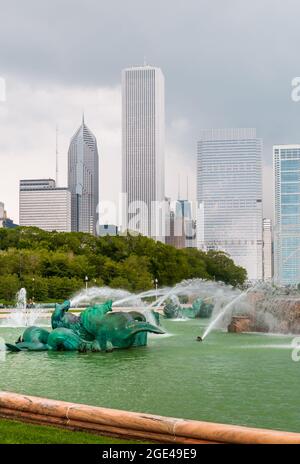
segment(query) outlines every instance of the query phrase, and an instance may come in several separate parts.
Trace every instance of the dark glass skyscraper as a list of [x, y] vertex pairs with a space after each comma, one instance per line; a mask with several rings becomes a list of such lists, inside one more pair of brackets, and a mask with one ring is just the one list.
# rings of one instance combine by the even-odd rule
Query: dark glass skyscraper
[[71, 139], [68, 155], [68, 186], [71, 193], [71, 230], [96, 234], [96, 230], [98, 217], [97, 209], [99, 201], [99, 159], [98, 154], [97, 141], [95, 137], [85, 124], [84, 116], [80, 127]]

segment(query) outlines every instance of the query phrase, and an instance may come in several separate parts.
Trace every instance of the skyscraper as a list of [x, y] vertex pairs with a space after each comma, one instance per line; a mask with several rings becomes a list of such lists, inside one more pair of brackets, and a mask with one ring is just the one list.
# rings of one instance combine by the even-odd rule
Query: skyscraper
[[166, 228], [165, 243], [174, 247], [180, 249], [185, 247], [185, 217], [183, 212], [184, 204], [178, 201], [173, 202], [167, 197], [168, 207], [166, 213]]
[[192, 216], [192, 203], [188, 200], [177, 200], [177, 206], [176, 210], [177, 216], [181, 216], [183, 219], [184, 227], [185, 243], [184, 247], [189, 248], [196, 247], [196, 231], [195, 222]]
[[99, 200], [99, 164], [97, 142], [95, 137], [86, 125], [83, 117], [81, 126], [74, 135], [71, 140], [68, 155], [68, 186], [71, 193], [71, 230], [96, 234], [98, 217], [97, 211]]
[[159, 211], [159, 204], [154, 202], [164, 202], [165, 196], [164, 189], [164, 144], [165, 128], [164, 77], [162, 71], [158, 68], [145, 65], [145, 66], [129, 68], [122, 71], [122, 190], [127, 196], [126, 201], [125, 228], [137, 231], [143, 234], [164, 241], [163, 230], [165, 221], [164, 213]]
[[274, 245], [274, 279], [277, 283], [284, 284], [296, 284], [300, 283], [300, 144], [294, 145], [277, 145], [273, 147], [275, 202]]
[[271, 281], [273, 277], [273, 252], [272, 229], [272, 223], [271, 219], [265, 218], [263, 220], [263, 281]]
[[261, 167], [262, 145], [261, 140], [257, 138], [255, 129], [217, 129], [203, 131], [198, 145], [197, 180], [197, 198], [198, 202], [197, 233], [197, 247], [203, 249], [222, 250], [229, 254], [236, 264], [246, 268], [249, 279], [253, 280], [262, 279], [262, 176]]
[[2, 228], [4, 224], [5, 217], [5, 213], [4, 204], [3, 202], [0, 202], [0, 228]]
[[71, 196], [69, 190], [65, 188], [57, 188], [53, 179], [28, 179], [20, 181], [19, 201], [20, 221], [20, 226], [34, 226], [47, 231], [71, 232]]

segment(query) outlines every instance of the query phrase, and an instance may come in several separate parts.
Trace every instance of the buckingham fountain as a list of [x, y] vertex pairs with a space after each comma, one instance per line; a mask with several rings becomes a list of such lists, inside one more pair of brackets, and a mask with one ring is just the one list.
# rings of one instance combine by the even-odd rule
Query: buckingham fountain
[[[258, 284], [240, 289], [223, 283], [195, 279], [182, 282], [172, 287], [165, 287], [134, 294], [124, 290], [95, 287], [82, 290], [65, 302], [48, 307], [27, 305], [25, 290], [20, 291], [14, 309], [0, 316], [0, 346], [6, 346], [5, 356], [0, 359], [1, 390], [110, 408], [176, 417], [278, 429], [300, 431], [298, 418], [294, 410], [298, 400], [299, 364], [291, 360], [294, 334], [300, 334], [300, 292], [296, 289], [279, 288], [269, 284]], [[284, 415], [281, 411], [284, 397]], [[200, 338], [204, 343], [197, 343]]]
[[[298, 289], [279, 288], [271, 284], [259, 283], [242, 290], [219, 282], [192, 279], [178, 284], [173, 287], [166, 287], [134, 294], [120, 289], [112, 289], [108, 287], [93, 287], [77, 293], [71, 300], [67, 300], [62, 304], [54, 304], [51, 318], [51, 331], [43, 324], [37, 324], [41, 317], [45, 318], [49, 308], [42, 305], [28, 305], [25, 288], [20, 289], [16, 297], [16, 306], [2, 323], [3, 326], [22, 327], [27, 328], [15, 344], [7, 343], [7, 349], [11, 351], [27, 350], [32, 351], [52, 350], [67, 351], [110, 351], [115, 348], [128, 348], [132, 346], [145, 346], [147, 342], [147, 333], [164, 334], [159, 319], [168, 319], [176, 321], [185, 321], [191, 319], [204, 319], [208, 321], [202, 334], [198, 334], [198, 340], [203, 340], [215, 329], [226, 329], [230, 332], [253, 332], [300, 333], [300, 294]], [[72, 309], [86, 305], [79, 315], [73, 314]], [[122, 309], [125, 304], [127, 311]]]
[[[202, 333], [197, 335], [197, 340], [202, 341], [214, 330], [227, 328], [229, 332], [255, 332], [300, 333], [300, 296], [297, 289], [281, 289], [269, 284], [257, 284], [241, 290], [222, 283], [193, 279], [179, 284], [171, 288], [167, 287], [135, 294], [121, 290], [94, 287], [80, 292], [71, 300], [67, 300], [62, 304], [55, 304], [51, 319], [51, 329], [34, 324], [45, 312], [45, 308], [38, 305], [28, 305], [24, 288], [18, 292], [16, 307], [11, 313], [6, 325], [26, 327], [24, 333], [20, 335], [16, 343], [5, 343], [8, 351], [75, 351], [84, 352], [111, 351], [115, 349], [146, 346], [148, 333], [161, 335], [165, 333], [160, 324], [160, 316], [172, 320], [209, 319]], [[87, 303], [86, 308], [77, 315], [72, 312], [72, 308]], [[128, 305], [127, 311], [119, 310], [124, 304]], [[181, 300], [189, 303], [182, 304]]]

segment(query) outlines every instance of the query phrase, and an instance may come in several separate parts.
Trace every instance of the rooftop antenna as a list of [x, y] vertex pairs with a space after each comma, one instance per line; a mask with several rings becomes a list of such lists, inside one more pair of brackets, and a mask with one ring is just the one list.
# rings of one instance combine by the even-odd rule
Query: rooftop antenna
[[180, 174], [178, 174], [178, 200], [180, 200]]
[[59, 174], [58, 157], [58, 125], [56, 125], [56, 187], [58, 187], [58, 178]]
[[144, 56], [144, 66], [147, 66], [147, 63], [146, 56]]
[[187, 175], [186, 182], [187, 180], [186, 186], [187, 190], [186, 194], [187, 192], [187, 200], [189, 200], [189, 178]]

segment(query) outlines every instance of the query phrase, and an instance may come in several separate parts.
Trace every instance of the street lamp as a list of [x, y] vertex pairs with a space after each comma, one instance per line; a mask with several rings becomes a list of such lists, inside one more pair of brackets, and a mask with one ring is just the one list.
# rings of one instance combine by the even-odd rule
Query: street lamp
[[85, 277], [86, 291], [88, 288], [88, 283], [89, 279], [87, 275]]
[[32, 280], [33, 284], [32, 295], [32, 300], [34, 300], [35, 286], [35, 279], [33, 276]]

